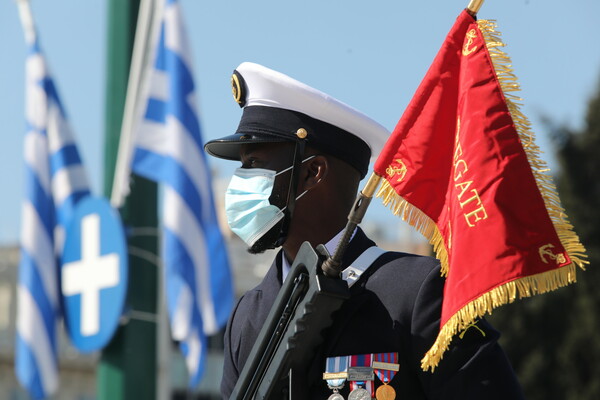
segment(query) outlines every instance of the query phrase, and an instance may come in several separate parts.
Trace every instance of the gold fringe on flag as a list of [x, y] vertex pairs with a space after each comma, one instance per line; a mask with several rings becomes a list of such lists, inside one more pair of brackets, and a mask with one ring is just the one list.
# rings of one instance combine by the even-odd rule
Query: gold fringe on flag
[[562, 244], [574, 264], [583, 269], [587, 263], [585, 249], [574, 231], [562, 206], [547, 165], [540, 157], [541, 150], [535, 143], [535, 137], [528, 119], [520, 109], [522, 99], [513, 93], [521, 89], [513, 72], [511, 59], [501, 48], [505, 46], [500, 36], [500, 32], [496, 30], [497, 25], [495, 20], [479, 20], [478, 25], [484, 37], [504, 98], [535, 178], [539, 190], [544, 200], [547, 211]]
[[389, 208], [394, 215], [398, 216], [412, 226], [428, 240], [441, 264], [441, 272], [442, 276], [446, 276], [449, 270], [448, 261], [448, 255], [443, 238], [435, 222], [419, 209], [411, 204], [396, 193], [394, 189], [387, 180], [383, 179], [376, 196], [382, 199], [383, 204]]
[[[576, 278], [576, 267], [584, 268], [588, 263], [584, 248], [570, 223], [562, 206], [546, 164], [540, 157], [541, 150], [535, 143], [529, 120], [520, 110], [520, 98], [514, 94], [520, 87], [513, 72], [510, 57], [500, 49], [505, 46], [496, 29], [496, 22], [491, 20], [481, 20], [477, 22], [482, 33], [509, 111], [527, 157], [539, 190], [544, 200], [547, 211], [561, 242], [572, 261], [569, 265], [550, 271], [517, 279], [499, 286], [468, 303], [447, 321], [441, 329], [434, 344], [421, 361], [421, 368], [433, 371], [449, 347], [453, 337], [473, 324], [476, 319], [492, 313], [493, 309], [512, 302], [517, 298], [523, 298], [548, 292], [575, 282]], [[447, 250], [442, 236], [435, 222], [420, 210], [397, 194], [387, 180], [384, 180], [376, 196], [382, 198], [384, 205], [388, 206], [394, 214], [400, 217], [414, 227], [432, 244], [436, 257], [440, 260], [442, 275], [447, 276], [449, 270]]]
[[493, 309], [505, 304], [512, 303], [517, 297], [522, 298], [548, 292], [575, 282], [576, 278], [576, 266], [572, 263], [557, 270], [553, 270], [515, 280], [502, 285], [495, 288], [467, 304], [448, 320], [441, 329], [435, 342], [421, 361], [421, 366], [424, 371], [430, 370], [433, 372], [448, 349], [453, 337], [473, 324], [476, 319], [486, 314], [491, 314]]

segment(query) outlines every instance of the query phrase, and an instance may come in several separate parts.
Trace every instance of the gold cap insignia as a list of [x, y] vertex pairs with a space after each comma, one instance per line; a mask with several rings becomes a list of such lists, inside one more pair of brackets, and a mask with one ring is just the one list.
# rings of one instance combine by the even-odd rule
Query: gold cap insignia
[[234, 71], [231, 78], [232, 92], [234, 99], [240, 106], [240, 107], [244, 107], [246, 99], [246, 95], [244, 87], [244, 81], [242, 76], [236, 71]]

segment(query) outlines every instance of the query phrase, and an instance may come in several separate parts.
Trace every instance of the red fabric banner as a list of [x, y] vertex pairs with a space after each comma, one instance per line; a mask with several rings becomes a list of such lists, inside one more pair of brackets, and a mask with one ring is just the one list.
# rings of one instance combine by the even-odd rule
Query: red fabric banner
[[[574, 269], [561, 277], [552, 276], [552, 272], [571, 264], [571, 260], [557, 232], [544, 197], [544, 185], [532, 170], [532, 156], [524, 148], [537, 149], [531, 138], [520, 136], [511, 113], [484, 36], [477, 21], [465, 11], [460, 15], [374, 166], [375, 173], [384, 178], [384, 197], [398, 196], [396, 211], [437, 243], [436, 248], [446, 279], [440, 328], [451, 322], [440, 334], [447, 335], [432, 351], [440, 353], [445, 350], [452, 335], [463, 329], [477, 317], [497, 306], [513, 300], [517, 291], [523, 296], [550, 290], [574, 281]], [[530, 276], [520, 287], [517, 281]], [[438, 362], [424, 363], [433, 368]]]

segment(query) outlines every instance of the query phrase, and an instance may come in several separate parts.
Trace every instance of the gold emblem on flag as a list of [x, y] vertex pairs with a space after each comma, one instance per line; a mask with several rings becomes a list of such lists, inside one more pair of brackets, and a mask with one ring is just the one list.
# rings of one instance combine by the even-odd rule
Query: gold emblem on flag
[[477, 46], [476, 45], [472, 47], [471, 47], [475, 38], [477, 37], [477, 33], [476, 29], [472, 29], [467, 32], [466, 37], [467, 41], [464, 45], [462, 52], [463, 56], [467, 56], [477, 50]]
[[555, 247], [555, 246], [551, 244], [547, 244], [545, 245], [540, 247], [539, 249], [539, 253], [540, 257], [544, 263], [548, 263], [547, 257], [551, 260], [555, 260], [556, 264], [561, 264], [566, 262], [566, 259], [563, 253], [554, 254], [551, 250]]
[[401, 159], [397, 159], [394, 161], [400, 165], [398, 167], [394, 167], [391, 165], [387, 167], [386, 172], [386, 173], [390, 179], [394, 178], [397, 174], [398, 176], [396, 182], [396, 183], [401, 182], [404, 178], [407, 172], [407, 168]]
[[459, 338], [462, 339], [469, 328], [474, 328], [484, 337], [486, 337], [486, 333], [479, 327], [477, 326], [477, 322], [472, 322], [464, 328], [464, 330], [460, 333]]

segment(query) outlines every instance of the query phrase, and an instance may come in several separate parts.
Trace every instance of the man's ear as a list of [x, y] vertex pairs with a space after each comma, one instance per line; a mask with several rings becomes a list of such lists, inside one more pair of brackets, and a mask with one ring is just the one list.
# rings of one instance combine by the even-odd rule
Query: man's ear
[[303, 183], [303, 187], [302, 191], [307, 190], [311, 190], [322, 181], [324, 180], [327, 175], [329, 171], [330, 165], [326, 157], [322, 155], [316, 155], [315, 157], [309, 160], [305, 164], [305, 168], [303, 176], [304, 178]]

